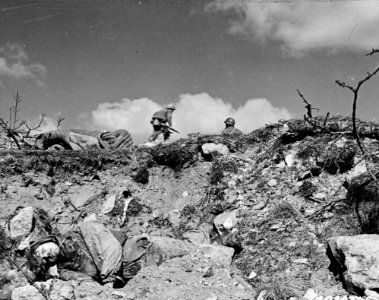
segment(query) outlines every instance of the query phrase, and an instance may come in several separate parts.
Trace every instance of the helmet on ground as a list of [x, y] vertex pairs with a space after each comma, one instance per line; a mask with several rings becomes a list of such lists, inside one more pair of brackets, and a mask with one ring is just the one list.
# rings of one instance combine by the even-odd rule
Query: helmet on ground
[[223, 122], [227, 125], [235, 126], [233, 125], [235, 125], [235, 121], [234, 118], [228, 118]]
[[176, 109], [174, 104], [169, 104], [166, 108], [168, 109], [175, 110]]

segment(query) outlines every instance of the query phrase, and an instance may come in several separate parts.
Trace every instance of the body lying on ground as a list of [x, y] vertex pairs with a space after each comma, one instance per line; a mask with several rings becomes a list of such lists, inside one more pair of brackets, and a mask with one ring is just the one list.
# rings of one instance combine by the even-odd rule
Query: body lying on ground
[[111, 132], [90, 131], [88, 130], [72, 129], [70, 130], [55, 130], [40, 134], [36, 137], [35, 144], [35, 148], [42, 150], [80, 150], [103, 149], [109, 150], [126, 149], [130, 148], [133, 144], [132, 138], [129, 132], [121, 129]]

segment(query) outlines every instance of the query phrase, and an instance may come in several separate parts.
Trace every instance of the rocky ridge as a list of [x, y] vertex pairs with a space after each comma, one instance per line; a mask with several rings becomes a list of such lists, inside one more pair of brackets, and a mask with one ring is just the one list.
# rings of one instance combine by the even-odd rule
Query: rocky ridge
[[[101, 284], [89, 276], [64, 270], [58, 265], [59, 277], [49, 290], [52, 299], [293, 299], [357, 295], [362, 296], [375, 293], [377, 281], [363, 278], [358, 268], [358, 275], [342, 261], [339, 269], [331, 267], [331, 261], [326, 253], [329, 239], [340, 236], [355, 236], [362, 233], [376, 234], [376, 230], [366, 231], [376, 219], [363, 222], [354, 206], [359, 194], [355, 189], [366, 187], [355, 182], [366, 175], [368, 186], [374, 181], [367, 178], [367, 163], [363, 159], [351, 134], [351, 119], [343, 117], [332, 117], [324, 129], [312, 125], [302, 120], [282, 121], [237, 138], [212, 135], [208, 136], [196, 135], [167, 144], [150, 147], [139, 145], [128, 151], [103, 152], [99, 151], [21, 151], [6, 149], [0, 151], [1, 184], [0, 189], [1, 223], [17, 246], [34, 238], [51, 234], [61, 236], [73, 230], [83, 221], [95, 221], [104, 225], [122, 240], [145, 234], [154, 237], [165, 237], [183, 241], [187, 231], [198, 229], [203, 223], [213, 227], [209, 235], [211, 245], [222, 245], [233, 249], [233, 259], [230, 265], [224, 265], [215, 259], [219, 254], [197, 252], [167, 260], [157, 265], [144, 267], [124, 286], [115, 286], [114, 282]], [[1, 278], [2, 299], [24, 299], [22, 295], [31, 295], [26, 281], [14, 266], [3, 260]], [[372, 123], [360, 122], [364, 146], [372, 156], [369, 166], [375, 171], [378, 155], [378, 126]], [[33, 213], [19, 218], [21, 225], [16, 227], [18, 214], [21, 208], [34, 207]], [[21, 262], [26, 259], [19, 250], [15, 259]], [[375, 259], [375, 254], [370, 253], [366, 259]], [[375, 186], [370, 197], [376, 199]], [[35, 300], [42, 296], [37, 291]]]

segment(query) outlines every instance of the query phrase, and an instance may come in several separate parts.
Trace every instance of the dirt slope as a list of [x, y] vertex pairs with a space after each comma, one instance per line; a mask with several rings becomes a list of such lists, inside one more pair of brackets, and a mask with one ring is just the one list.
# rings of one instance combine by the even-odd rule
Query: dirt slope
[[[252, 299], [266, 289], [266, 299], [302, 298], [310, 287], [323, 296], [346, 295], [341, 284], [328, 270], [329, 261], [325, 253], [326, 238], [338, 235], [352, 235], [360, 232], [358, 221], [345, 201], [347, 190], [343, 186], [344, 182], [366, 171], [361, 155], [352, 136], [347, 133], [351, 127], [349, 118], [335, 117], [330, 119], [326, 130], [320, 130], [301, 120], [284, 121], [258, 130], [239, 138], [194, 135], [189, 138], [151, 148], [139, 145], [129, 151], [111, 152], [53, 152], [0, 150], [0, 217], [3, 225], [14, 215], [19, 207], [32, 206], [45, 210], [51, 221], [52, 231], [58, 234], [66, 232], [90, 215], [109, 227], [131, 237], [144, 233], [181, 239], [186, 230], [198, 228], [203, 222], [213, 225], [214, 218], [222, 213], [235, 211], [239, 222], [228, 232], [220, 236], [215, 228], [211, 235], [212, 242], [234, 248], [236, 252], [230, 269], [213, 267], [211, 274], [204, 274], [213, 266], [205, 260], [192, 255], [168, 261], [159, 266], [144, 269], [123, 288], [115, 289], [108, 285], [102, 286], [92, 281], [71, 281], [80, 299]], [[360, 126], [366, 128], [367, 137], [363, 143], [377, 155], [376, 125], [361, 122]], [[201, 146], [207, 143], [224, 144], [229, 150], [229, 154], [203, 154]], [[104, 214], [104, 204], [111, 195], [116, 199], [114, 207]], [[132, 198], [124, 216], [124, 198]]]

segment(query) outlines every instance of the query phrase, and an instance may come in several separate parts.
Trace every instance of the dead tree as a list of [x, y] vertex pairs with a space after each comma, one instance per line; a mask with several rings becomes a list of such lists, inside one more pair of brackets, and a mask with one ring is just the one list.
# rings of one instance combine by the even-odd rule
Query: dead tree
[[304, 116], [305, 119], [311, 119], [313, 118], [312, 111], [312, 110], [316, 110], [319, 111], [319, 109], [317, 108], [312, 107], [312, 104], [305, 99], [305, 98], [299, 90], [297, 88], [297, 91], [299, 95], [305, 104], [306, 104], [305, 107], [307, 111], [307, 114], [305, 115]]
[[60, 129], [58, 128], [62, 125], [61, 124], [65, 118], [64, 116], [59, 116], [57, 120], [57, 129]]
[[15, 143], [18, 149], [21, 150], [22, 148], [21, 143], [20, 145], [19, 138], [24, 145], [32, 146], [26, 142], [25, 138], [30, 137], [30, 133], [35, 130], [38, 130], [41, 126], [46, 115], [45, 113], [41, 113], [41, 118], [39, 122], [36, 126], [32, 127], [29, 126], [26, 120], [19, 120], [18, 118], [19, 110], [20, 112], [19, 106], [22, 101], [21, 97], [17, 91], [13, 98], [15, 102], [15, 105], [9, 108], [9, 119], [7, 122], [4, 118], [0, 118], [0, 126]]
[[[365, 151], [361, 142], [357, 128], [356, 123], [356, 117], [357, 103], [359, 90], [363, 84], [369, 80], [379, 72], [379, 66], [372, 72], [367, 72], [367, 76], [358, 82], [358, 84], [354, 87], [343, 82], [339, 80], [334, 81], [340, 86], [340, 87], [349, 89], [353, 94], [352, 118], [353, 132], [353, 136], [354, 136], [361, 151], [363, 155], [365, 155]], [[367, 55], [372, 55], [375, 53], [379, 52], [379, 49], [374, 49], [373, 48], [371, 52], [366, 54]]]
[[[338, 80], [336, 80], [336, 84], [337, 84], [343, 88], [349, 89], [353, 94], [352, 120], [353, 130], [353, 135], [363, 156], [367, 170], [369, 174], [379, 189], [379, 182], [376, 176], [370, 168], [367, 160], [368, 156], [361, 142], [356, 123], [356, 115], [358, 95], [360, 89], [363, 84], [369, 80], [379, 72], [379, 66], [377, 66], [375, 70], [371, 72], [367, 72], [366, 77], [360, 80], [355, 87], [352, 86]], [[371, 52], [367, 53], [366, 56], [370, 56], [375, 53], [379, 53], [379, 49], [372, 49]]]

